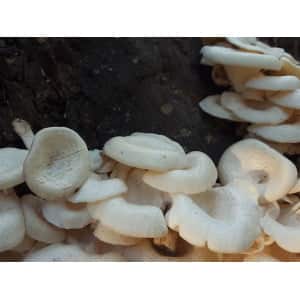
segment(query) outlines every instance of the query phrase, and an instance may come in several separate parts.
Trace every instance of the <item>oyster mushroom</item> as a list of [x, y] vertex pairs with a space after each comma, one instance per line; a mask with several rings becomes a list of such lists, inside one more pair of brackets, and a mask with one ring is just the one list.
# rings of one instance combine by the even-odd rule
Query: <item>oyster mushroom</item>
[[204, 152], [194, 151], [187, 154], [187, 168], [182, 170], [172, 170], [165, 173], [161, 173], [150, 171], [146, 172], [143, 177], [143, 181], [154, 188], [163, 191], [171, 193], [179, 193], [196, 194], [205, 191], [209, 189], [215, 184], [217, 177], [217, 171], [215, 166], [213, 162]]
[[70, 129], [63, 127], [51, 127], [39, 131], [35, 136], [27, 157], [24, 163], [24, 170], [25, 180], [31, 191], [43, 199], [52, 200], [64, 199], [72, 194], [76, 189], [82, 185], [89, 175], [89, 154], [85, 143], [77, 133]]
[[260, 210], [257, 202], [258, 198], [258, 194], [254, 186], [247, 181], [237, 180], [223, 187], [218, 187], [204, 193], [192, 197], [182, 194], [172, 194], [173, 203], [171, 208], [166, 215], [168, 226], [172, 229], [178, 231], [180, 236], [185, 240], [194, 246], [201, 247], [207, 246], [210, 250], [222, 253], [239, 253], [248, 249], [254, 242], [260, 234], [259, 217], [260, 219]]
[[2, 252], [13, 249], [22, 242], [25, 236], [25, 229], [24, 218], [20, 202], [18, 198], [12, 190], [7, 193], [0, 192], [0, 252]]
[[223, 154], [219, 162], [218, 168], [220, 180], [224, 185], [236, 179], [241, 178], [246, 179], [254, 183], [259, 191], [260, 195], [262, 199], [270, 202], [275, 201], [286, 195], [294, 185], [297, 179], [297, 170], [293, 163], [276, 151], [267, 145], [255, 139], [245, 139], [234, 144], [228, 148]]
[[0, 190], [4, 190], [9, 189], [24, 182], [23, 169], [23, 164], [29, 151], [15, 148], [2, 148], [0, 151]]
[[240, 119], [244, 121], [259, 124], [276, 124], [281, 123], [287, 120], [291, 115], [292, 111], [282, 108], [275, 106], [272, 103], [251, 100], [247, 100], [242, 98], [239, 94], [231, 92], [224, 92], [221, 97], [221, 105], [225, 108], [229, 110]]
[[115, 160], [129, 166], [144, 169], [159, 171], [164, 171], [172, 169], [181, 168], [185, 167], [186, 161], [185, 153], [182, 147], [177, 143], [161, 135], [146, 133], [139, 133], [124, 137], [119, 136], [111, 139], [104, 144], [104, 153]]
[[45, 219], [52, 224], [60, 228], [69, 229], [77, 229], [82, 228], [86, 226], [92, 222], [92, 220], [85, 204], [74, 204], [66, 202], [58, 201], [44, 201], [42, 205], [42, 213]]
[[288, 75], [283, 75], [281, 76], [259, 76], [251, 79], [246, 82], [245, 85], [248, 89], [249, 88], [260, 90], [273, 91], [278, 91], [295, 90], [300, 88], [300, 81], [296, 76]]
[[114, 198], [107, 200], [95, 205], [88, 205], [91, 216], [95, 219], [100, 221], [104, 226], [120, 234], [138, 238], [153, 238], [162, 236], [166, 234], [168, 229], [162, 212], [159, 208], [151, 205], [140, 205], [127, 202], [124, 198], [118, 197], [120, 198]]
[[46, 243], [55, 243], [63, 241], [65, 239], [66, 235], [65, 231], [61, 229], [56, 227], [49, 223], [43, 217], [41, 213], [41, 205], [45, 201], [35, 196], [29, 194], [22, 197], [22, 206], [25, 220], [26, 232], [29, 237], [35, 240]]
[[116, 178], [112, 179], [105, 179], [103, 180], [101, 176], [96, 174], [92, 174], [87, 180], [80, 188], [78, 191], [68, 198], [69, 201], [73, 203], [89, 203], [103, 200], [117, 196], [127, 192], [127, 187], [125, 183], [120, 179]]
[[264, 216], [261, 220], [261, 225], [264, 231], [273, 238], [276, 243], [283, 249], [289, 252], [296, 253], [300, 252], [300, 229], [299, 206], [299, 202], [293, 205], [289, 205], [288, 207], [281, 207], [276, 203], [271, 204], [266, 211]]
[[274, 94], [268, 98], [268, 100], [278, 105], [289, 108], [296, 109], [300, 109], [300, 89], [295, 89], [297, 90], [286, 92], [279, 92]]
[[205, 60], [212, 62], [210, 63], [225, 65], [248, 67], [270, 70], [280, 70], [282, 66], [282, 62], [277, 58], [272, 55], [264, 54], [260, 54], [241, 51], [234, 49], [222, 46], [205, 46], [200, 50]]
[[221, 96], [219, 95], [211, 95], [213, 96], [208, 96], [199, 102], [199, 105], [202, 110], [208, 114], [218, 118], [237, 122], [241, 122], [242, 121], [238, 118], [228, 110], [221, 106], [220, 102]]

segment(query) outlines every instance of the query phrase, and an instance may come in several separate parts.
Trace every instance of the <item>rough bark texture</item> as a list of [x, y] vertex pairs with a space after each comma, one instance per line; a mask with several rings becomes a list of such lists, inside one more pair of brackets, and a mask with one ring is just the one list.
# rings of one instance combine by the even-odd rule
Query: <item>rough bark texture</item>
[[[197, 104], [200, 99], [210, 94], [218, 92], [210, 77], [210, 68], [199, 65], [201, 42], [199, 38], [52, 38], [45, 39], [28, 38], [8, 39], [0, 39], [0, 147], [9, 146], [23, 146], [12, 130], [11, 121], [15, 118], [23, 118], [31, 123], [35, 131], [48, 126], [67, 126], [79, 132], [90, 148], [101, 148], [106, 140], [112, 136], [129, 134], [135, 131], [155, 132], [165, 134], [181, 143], [188, 150], [201, 150], [208, 153], [216, 162], [224, 149], [238, 139], [235, 124], [211, 117], [201, 112]], [[297, 56], [298, 39], [267, 39], [273, 44], [286, 47], [289, 51]]]

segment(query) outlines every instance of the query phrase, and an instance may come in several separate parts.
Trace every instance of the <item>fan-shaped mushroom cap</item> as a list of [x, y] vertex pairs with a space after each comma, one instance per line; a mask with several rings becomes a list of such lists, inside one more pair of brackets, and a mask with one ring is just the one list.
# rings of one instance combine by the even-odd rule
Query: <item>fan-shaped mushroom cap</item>
[[100, 169], [103, 162], [101, 154], [101, 151], [99, 149], [95, 149], [93, 150], [89, 150], [89, 159], [90, 169], [92, 172], [96, 172], [99, 168]]
[[173, 204], [166, 216], [169, 227], [179, 232], [181, 237], [191, 244], [200, 247], [207, 245], [210, 250], [222, 253], [239, 253], [249, 248], [260, 234], [259, 220], [260, 216], [260, 211], [257, 202], [258, 194], [254, 186], [247, 181], [237, 180], [223, 187], [214, 188], [213, 190], [192, 197], [182, 194], [172, 194]]
[[66, 202], [56, 201], [44, 201], [42, 207], [42, 213], [45, 219], [52, 224], [60, 228], [69, 229], [77, 229], [82, 228], [86, 226], [92, 222], [92, 220], [88, 211], [86, 205], [78, 204], [74, 204]]
[[53, 244], [49, 246], [33, 252], [28, 254], [23, 261], [31, 262], [29, 261], [41, 261], [39, 262], [54, 261], [60, 262], [69, 261], [69, 262], [76, 261], [122, 261], [123, 259], [119, 254], [111, 253], [107, 253], [103, 255], [94, 255], [87, 253], [81, 249], [78, 245], [71, 245], [63, 244], [57, 243], [59, 244]]
[[125, 183], [120, 179], [116, 178], [112, 179], [105, 179], [103, 180], [100, 176], [96, 174], [92, 174], [76, 193], [69, 197], [68, 201], [75, 203], [79, 203], [94, 202], [103, 200], [117, 196], [122, 194], [127, 191], [127, 187]]
[[154, 188], [160, 190], [167, 192], [174, 193], [179, 193], [196, 194], [205, 191], [209, 189], [215, 184], [217, 177], [217, 171], [215, 166], [212, 160], [204, 153], [198, 151], [194, 151], [187, 154], [187, 168], [182, 170], [175, 170], [169, 171], [165, 173], [161, 173], [149, 171], [145, 173], [143, 177], [143, 181]]
[[124, 137], [114, 137], [104, 144], [104, 151], [106, 155], [126, 165], [143, 169], [162, 171], [185, 167], [186, 161], [185, 153], [182, 147], [177, 143], [164, 136], [150, 133], [138, 133]]
[[36, 134], [29, 153], [24, 163], [24, 173], [26, 182], [32, 192], [44, 199], [53, 200], [64, 198], [72, 194], [76, 189], [82, 185], [89, 175], [89, 155], [86, 144], [77, 133], [70, 129], [62, 127], [51, 127], [41, 130]]
[[271, 55], [266, 54], [262, 54], [252, 53], [241, 51], [226, 47], [220, 46], [205, 46], [200, 50], [205, 60], [209, 61], [215, 64], [239, 66], [257, 68], [271, 70], [280, 70], [282, 65], [281, 61], [277, 58]]
[[221, 106], [220, 101], [221, 96], [219, 95], [211, 95], [213, 96], [208, 96], [199, 102], [199, 105], [202, 110], [208, 114], [213, 116], [219, 118], [232, 121], [241, 122], [241, 120], [239, 119], [233, 114], [232, 113]]
[[102, 202], [96, 205], [88, 205], [91, 216], [95, 219], [100, 221], [103, 225], [114, 231], [123, 235], [140, 238], [151, 238], [163, 236], [167, 233], [167, 226], [162, 211], [157, 207], [150, 205], [139, 205], [130, 203], [122, 198], [114, 198]]
[[300, 228], [299, 207], [299, 203], [290, 206], [285, 208], [281, 208], [277, 203], [272, 203], [266, 211], [265, 215], [261, 220], [261, 225], [264, 231], [271, 236], [280, 247], [289, 252], [295, 253], [300, 252]]
[[227, 76], [235, 91], [240, 92], [246, 90], [245, 83], [250, 79], [257, 76], [262, 75], [259, 68], [250, 68], [237, 66], [227, 65], [229, 66], [224, 66]]
[[295, 90], [300, 88], [300, 81], [296, 76], [288, 75], [284, 75], [282, 76], [259, 76], [251, 79], [246, 82], [245, 85], [248, 89], [249, 88], [260, 90], [276, 91], [291, 90]]
[[34, 134], [29, 123], [27, 121], [20, 119], [15, 119], [12, 123], [14, 130], [17, 134], [22, 140], [24, 144], [27, 149], [30, 149], [31, 146], [33, 141], [34, 135]]
[[274, 103], [281, 106], [290, 108], [299, 109], [300, 109], [300, 89], [296, 89], [296, 90], [288, 92], [280, 92], [276, 93], [269, 97], [268, 101], [269, 100]]
[[10, 193], [4, 193], [0, 192], [0, 252], [3, 252], [12, 249], [22, 242], [25, 235], [25, 229], [24, 218], [21, 206], [19, 200], [13, 191], [8, 192]]
[[299, 143], [300, 141], [300, 119], [299, 119], [295, 121], [297, 122], [275, 125], [252, 125], [247, 128], [248, 132], [255, 134], [255, 135], [264, 139], [280, 143]]
[[0, 151], [0, 190], [8, 189], [13, 187], [24, 182], [23, 169], [23, 164], [29, 151], [15, 148], [2, 148]]
[[43, 200], [38, 198], [33, 195], [26, 195], [22, 197], [22, 205], [24, 214], [26, 230], [27, 235], [33, 239], [39, 241], [46, 243], [55, 243], [60, 242], [64, 240], [66, 236], [65, 231], [61, 229], [54, 226], [46, 221], [43, 217], [41, 213], [41, 207]]
[[255, 183], [263, 199], [270, 201], [275, 201], [287, 194], [294, 185], [297, 179], [297, 170], [293, 163], [276, 151], [267, 145], [255, 139], [245, 139], [234, 144], [225, 151], [220, 159], [218, 167], [220, 180], [223, 184], [227, 184], [235, 179], [244, 178], [249, 180]]
[[266, 102], [250, 100], [243, 99], [239, 94], [231, 92], [224, 92], [221, 97], [221, 105], [225, 108], [229, 110], [240, 119], [250, 123], [269, 124], [276, 124], [281, 123], [287, 120], [291, 115], [292, 111], [281, 108], [273, 105], [273, 104]]
[[94, 233], [95, 236], [100, 240], [106, 243], [114, 245], [120, 245], [125, 246], [134, 245], [138, 243], [141, 239], [136, 238], [123, 235], [120, 234], [104, 226], [99, 222], [96, 227]]

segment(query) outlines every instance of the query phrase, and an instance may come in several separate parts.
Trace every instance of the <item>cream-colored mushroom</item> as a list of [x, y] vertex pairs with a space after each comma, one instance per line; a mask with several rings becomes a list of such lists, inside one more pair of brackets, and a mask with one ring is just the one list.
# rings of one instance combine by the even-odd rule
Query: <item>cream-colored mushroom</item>
[[23, 164], [29, 151], [15, 148], [2, 148], [0, 151], [0, 190], [9, 189], [24, 182], [23, 169]]
[[88, 205], [89, 211], [93, 218], [100, 221], [104, 226], [120, 234], [138, 238], [153, 238], [162, 236], [166, 234], [168, 229], [162, 212], [160, 208], [150, 205], [139, 205], [127, 202], [124, 198], [114, 198], [101, 202], [95, 205]]
[[220, 102], [221, 96], [219, 95], [212, 95], [206, 97], [202, 100], [199, 103], [200, 108], [206, 113], [215, 117], [223, 119], [237, 122], [241, 122], [241, 120], [239, 119], [233, 114], [228, 110], [221, 106]]
[[276, 91], [280, 91], [295, 90], [300, 88], [300, 81], [296, 76], [288, 75], [284, 75], [282, 76], [259, 76], [251, 79], [246, 82], [245, 85], [247, 88], [258, 89], [256, 90]]
[[234, 144], [227, 149], [223, 154], [219, 162], [218, 168], [220, 180], [223, 184], [227, 184], [235, 179], [242, 178], [249, 180], [255, 184], [260, 193], [261, 198], [267, 201], [275, 201], [287, 194], [294, 185], [297, 179], [297, 170], [293, 163], [272, 148], [256, 139], [245, 139]]
[[213, 162], [204, 152], [194, 151], [187, 154], [187, 168], [182, 170], [175, 170], [169, 171], [165, 173], [161, 173], [150, 171], [146, 172], [143, 177], [143, 181], [154, 188], [163, 191], [171, 193], [179, 193], [196, 194], [210, 189], [215, 183], [217, 179], [217, 171], [215, 166]]
[[100, 201], [120, 195], [127, 192], [127, 188], [126, 184], [122, 180], [117, 178], [111, 179], [105, 179], [103, 180], [101, 176], [96, 174], [91, 174], [87, 180], [81, 187], [78, 191], [68, 198], [69, 201], [75, 203], [88, 203], [93, 202]]
[[289, 252], [296, 253], [300, 252], [300, 228], [299, 207], [299, 203], [282, 208], [276, 203], [272, 203], [266, 211], [265, 215], [261, 220], [261, 225], [264, 231], [274, 239], [274, 240], [280, 247]]
[[74, 204], [66, 202], [58, 201], [44, 201], [42, 205], [42, 213], [45, 219], [52, 224], [60, 228], [69, 229], [77, 229], [82, 228], [86, 226], [92, 222], [92, 220], [85, 204]]
[[125, 246], [134, 245], [141, 241], [141, 239], [136, 238], [123, 235], [120, 234], [108, 228], [109, 227], [104, 226], [99, 222], [96, 227], [94, 233], [95, 236], [100, 240], [106, 243], [114, 245], [120, 245]]
[[28, 194], [22, 197], [22, 204], [25, 221], [26, 231], [27, 235], [33, 239], [39, 241], [46, 243], [55, 243], [63, 241], [65, 239], [66, 235], [65, 231], [61, 229], [56, 227], [49, 223], [43, 217], [41, 213], [41, 205], [45, 201], [33, 195]]
[[129, 166], [145, 169], [160, 171], [164, 171], [172, 169], [181, 168], [185, 167], [186, 161], [185, 153], [182, 147], [177, 143], [163, 136], [149, 133], [139, 133], [124, 137], [119, 136], [111, 139], [104, 144], [104, 153], [117, 161]]
[[255, 134], [255, 135], [264, 139], [280, 143], [299, 143], [300, 141], [300, 119], [298, 118], [295, 122], [291, 123], [282, 124], [276, 125], [252, 125], [247, 128], [248, 132]]
[[191, 244], [201, 248], [207, 245], [210, 250], [222, 253], [239, 253], [248, 249], [254, 242], [260, 234], [259, 220], [260, 216], [260, 210], [257, 203], [258, 193], [253, 185], [247, 181], [237, 180], [225, 186], [212, 189], [212, 190], [192, 197], [182, 194], [172, 194], [173, 203], [171, 208], [166, 215], [168, 226], [174, 230], [178, 231], [181, 237]]
[[82, 185], [89, 175], [89, 156], [86, 144], [77, 133], [70, 129], [63, 127], [51, 127], [39, 131], [35, 136], [29, 153], [24, 163], [24, 170], [25, 180], [32, 192], [44, 199], [53, 200], [63, 199], [71, 195], [76, 189]]
[[84, 251], [77, 245], [69, 245], [65, 244], [57, 243], [33, 252], [28, 254], [23, 261], [30, 262], [34, 261], [39, 262], [44, 262], [48, 261], [57, 262], [62, 262], [69, 261], [67, 262], [84, 261], [120, 261], [125, 260], [119, 254], [111, 252], [112, 253], [108, 253], [101, 255], [93, 255], [88, 253]]
[[229, 110], [240, 119], [247, 122], [259, 124], [278, 124], [283, 122], [287, 120], [291, 116], [292, 112], [291, 110], [284, 109], [267, 102], [243, 99], [239, 94], [231, 92], [224, 92], [221, 96], [221, 105], [225, 108]]
[[220, 46], [205, 46], [200, 50], [205, 60], [209, 61], [215, 64], [239, 66], [256, 68], [270, 70], [281, 70], [282, 62], [277, 58], [272, 55], [264, 54], [260, 54], [241, 51], [234, 49], [226, 47]]
[[279, 92], [274, 94], [267, 99], [274, 103], [281, 106], [296, 109], [300, 109], [300, 89], [295, 89], [297, 90], [286, 92]]
[[12, 190], [7, 193], [0, 192], [0, 253], [14, 248], [21, 243], [25, 236], [25, 229], [24, 218], [21, 206], [18, 198]]

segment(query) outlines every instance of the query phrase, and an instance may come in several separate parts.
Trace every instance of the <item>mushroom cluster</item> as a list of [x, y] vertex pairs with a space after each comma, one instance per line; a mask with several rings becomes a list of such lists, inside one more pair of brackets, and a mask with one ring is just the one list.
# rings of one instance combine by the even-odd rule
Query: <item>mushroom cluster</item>
[[216, 85], [223, 86], [227, 90], [220, 94], [208, 96], [199, 102], [200, 108], [205, 112], [215, 117], [237, 122], [243, 122], [250, 123], [247, 129], [249, 137], [254, 137], [264, 141], [282, 153], [293, 154], [299, 154], [300, 133], [300, 63], [283, 49], [272, 47], [254, 38], [229, 38], [208, 40], [209, 44], [204, 46], [201, 51], [202, 56], [201, 63], [212, 67], [212, 78]]
[[[136, 132], [128, 136], [116, 136], [107, 141], [102, 150], [89, 150], [81, 137], [73, 130], [63, 127], [45, 128], [34, 134], [29, 124], [24, 120], [16, 119], [13, 123], [14, 130], [24, 142], [26, 149], [6, 148], [0, 149], [0, 256], [2, 260], [13, 259], [28, 261], [223, 261], [229, 260], [254, 261], [295, 260], [300, 252], [300, 199], [297, 195], [300, 186], [296, 168], [293, 163], [268, 145], [256, 139], [245, 139], [229, 147], [222, 156], [217, 167], [205, 153], [198, 151], [186, 153], [180, 144], [163, 135]], [[28, 192], [16, 187], [22, 183], [26, 184]]]

